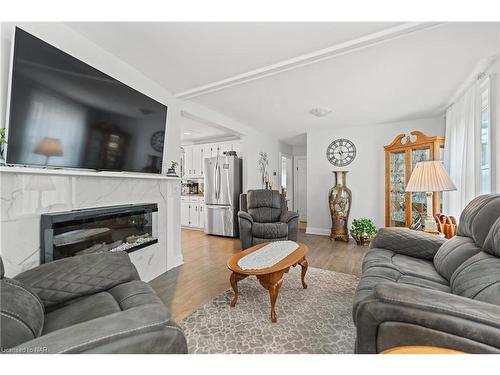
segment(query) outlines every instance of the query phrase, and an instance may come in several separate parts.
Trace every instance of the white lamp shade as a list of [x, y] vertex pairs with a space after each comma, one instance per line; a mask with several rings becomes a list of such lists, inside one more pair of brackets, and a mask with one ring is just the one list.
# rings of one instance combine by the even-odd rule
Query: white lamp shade
[[441, 161], [425, 161], [417, 163], [410, 177], [410, 179], [406, 187], [406, 192], [436, 192], [457, 190], [456, 187], [448, 175]]

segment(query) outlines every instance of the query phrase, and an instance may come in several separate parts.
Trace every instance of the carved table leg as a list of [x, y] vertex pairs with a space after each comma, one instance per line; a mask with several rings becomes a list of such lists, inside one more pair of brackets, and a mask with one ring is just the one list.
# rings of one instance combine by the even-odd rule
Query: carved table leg
[[280, 288], [282, 284], [282, 279], [275, 284], [269, 286], [269, 291], [271, 302], [271, 321], [276, 324], [277, 320], [275, 309], [275, 306], [279, 291]]
[[304, 289], [307, 289], [307, 285], [305, 282], [305, 276], [308, 269], [308, 263], [305, 257], [299, 262], [299, 263], [301, 267], [301, 278], [302, 284]]
[[234, 292], [234, 296], [230, 304], [231, 308], [235, 306], [237, 302], [238, 294], [237, 282], [245, 278], [246, 277], [245, 275], [241, 275], [234, 272], [233, 272], [230, 277], [230, 282]]
[[288, 272], [289, 268], [287, 269], [269, 274], [263, 275], [257, 275], [257, 277], [262, 286], [269, 291], [270, 298], [271, 302], [271, 321], [275, 323], [277, 320], [275, 309], [275, 306], [279, 291], [283, 281], [282, 278], [284, 273]]

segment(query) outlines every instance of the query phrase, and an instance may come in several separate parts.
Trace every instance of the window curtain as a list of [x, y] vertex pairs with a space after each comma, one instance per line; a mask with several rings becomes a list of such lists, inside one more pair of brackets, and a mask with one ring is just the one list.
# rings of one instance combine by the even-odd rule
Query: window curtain
[[480, 163], [478, 159], [479, 145], [477, 141], [477, 135], [479, 130], [478, 111], [478, 102], [476, 93], [478, 92], [478, 86], [475, 82], [446, 112], [446, 127], [445, 138], [444, 163], [450, 177], [457, 187], [457, 191], [443, 192], [443, 204], [444, 212], [448, 215], [452, 215], [458, 219], [464, 207], [475, 197], [480, 194], [480, 186], [479, 182], [480, 172]]

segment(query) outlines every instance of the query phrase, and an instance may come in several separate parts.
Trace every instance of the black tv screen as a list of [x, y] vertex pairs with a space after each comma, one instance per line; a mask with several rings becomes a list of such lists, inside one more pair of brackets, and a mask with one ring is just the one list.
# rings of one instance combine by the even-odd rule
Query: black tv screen
[[16, 27], [14, 42], [8, 132], [7, 164], [76, 168], [100, 170], [161, 173], [161, 168], [167, 111], [167, 107], [81, 61]]

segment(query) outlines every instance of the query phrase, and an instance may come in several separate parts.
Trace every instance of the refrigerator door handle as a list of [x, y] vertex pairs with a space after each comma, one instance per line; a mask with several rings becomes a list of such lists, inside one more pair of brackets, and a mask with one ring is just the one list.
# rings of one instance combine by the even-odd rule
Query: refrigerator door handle
[[221, 171], [220, 164], [218, 164], [218, 177], [219, 181], [218, 186], [218, 199], [220, 199], [221, 187], [222, 183], [221, 178]]
[[214, 179], [215, 195], [215, 199], [218, 200], [218, 185], [217, 178], [218, 162], [218, 158], [217, 158], [214, 169]]

